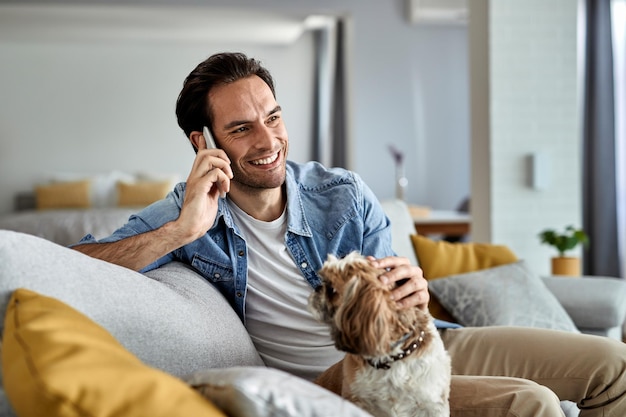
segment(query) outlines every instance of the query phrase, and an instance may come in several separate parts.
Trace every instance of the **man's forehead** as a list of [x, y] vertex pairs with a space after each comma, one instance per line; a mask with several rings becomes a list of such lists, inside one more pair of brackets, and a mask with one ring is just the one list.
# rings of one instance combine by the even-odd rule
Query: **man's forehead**
[[269, 86], [258, 76], [252, 76], [230, 83], [214, 87], [210, 92], [208, 96], [212, 114], [215, 119], [214, 122], [221, 124], [229, 124], [234, 120], [250, 120], [253, 118], [258, 117], [259, 113], [266, 115], [274, 111], [278, 105]]

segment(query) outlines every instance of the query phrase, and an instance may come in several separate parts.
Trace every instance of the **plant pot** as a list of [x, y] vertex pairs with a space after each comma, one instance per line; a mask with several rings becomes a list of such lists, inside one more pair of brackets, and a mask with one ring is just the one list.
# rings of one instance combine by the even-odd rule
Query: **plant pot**
[[573, 276], [581, 276], [581, 263], [579, 257], [553, 257], [551, 261], [552, 261], [552, 275]]

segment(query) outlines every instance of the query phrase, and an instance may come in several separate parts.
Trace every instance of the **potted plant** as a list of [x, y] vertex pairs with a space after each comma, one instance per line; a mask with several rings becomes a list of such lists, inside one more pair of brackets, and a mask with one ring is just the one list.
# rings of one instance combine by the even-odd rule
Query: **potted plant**
[[582, 229], [578, 229], [569, 224], [562, 233], [553, 229], [546, 229], [539, 234], [541, 243], [553, 246], [558, 252], [558, 256], [552, 258], [552, 274], [557, 275], [580, 276], [580, 261], [579, 257], [566, 256], [566, 252], [575, 248], [579, 245], [587, 246], [589, 242], [588, 236]]

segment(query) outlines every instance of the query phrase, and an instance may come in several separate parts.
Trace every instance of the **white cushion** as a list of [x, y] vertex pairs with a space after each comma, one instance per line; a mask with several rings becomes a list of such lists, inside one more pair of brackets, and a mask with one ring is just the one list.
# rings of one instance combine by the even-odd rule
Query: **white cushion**
[[392, 247], [397, 255], [408, 258], [412, 265], [418, 265], [418, 261], [411, 241], [410, 236], [417, 233], [415, 227], [414, 223], [406, 203], [401, 200], [396, 199], [394, 200], [387, 200], [381, 201], [381, 205], [391, 223], [392, 237]]
[[194, 387], [218, 407], [232, 417], [324, 417], [331, 416], [354, 417], [366, 417], [370, 414], [329, 391], [313, 383], [276, 369], [253, 367], [234, 367], [227, 369], [213, 369], [200, 371], [184, 378], [186, 382]]

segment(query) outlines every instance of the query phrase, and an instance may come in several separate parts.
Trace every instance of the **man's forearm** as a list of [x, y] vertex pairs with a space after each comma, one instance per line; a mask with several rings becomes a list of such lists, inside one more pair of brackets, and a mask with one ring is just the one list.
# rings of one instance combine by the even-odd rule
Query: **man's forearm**
[[193, 239], [180, 234], [176, 229], [176, 225], [172, 222], [164, 225], [160, 228], [155, 230], [123, 239], [116, 242], [106, 243], [90, 243], [73, 246], [73, 249], [95, 258], [99, 259], [135, 270], [140, 270], [146, 266], [193, 240]]

